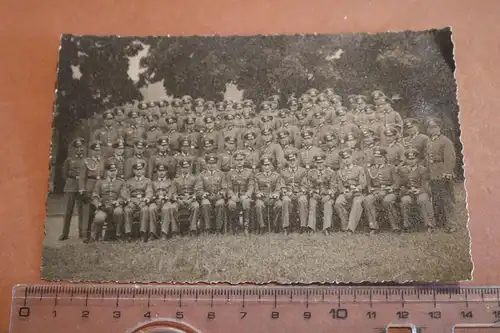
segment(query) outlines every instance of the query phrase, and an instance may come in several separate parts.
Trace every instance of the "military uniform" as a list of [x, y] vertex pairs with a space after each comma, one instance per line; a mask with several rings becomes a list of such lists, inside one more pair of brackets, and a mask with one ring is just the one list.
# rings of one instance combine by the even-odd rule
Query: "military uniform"
[[376, 146], [373, 150], [373, 155], [374, 159], [373, 164], [367, 167], [367, 175], [368, 193], [365, 197], [363, 203], [367, 216], [370, 228], [373, 232], [378, 231], [379, 227], [377, 220], [377, 206], [382, 205], [393, 231], [399, 230], [398, 219], [398, 214], [396, 206], [396, 202], [397, 196], [396, 192], [399, 187], [399, 182], [395, 165], [386, 164], [385, 159], [386, 153], [385, 149]]
[[178, 174], [178, 170], [179, 168], [180, 162], [184, 160], [188, 160], [190, 164], [191, 168], [190, 173], [194, 173], [195, 171], [201, 169], [197, 165], [197, 157], [192, 154], [192, 144], [190, 140], [188, 139], [181, 139], [180, 142], [180, 151], [176, 153], [175, 153], [173, 157], [176, 163], [176, 174]]
[[[224, 224], [224, 213], [225, 203], [224, 198], [227, 191], [225, 179], [225, 175], [221, 170], [216, 170], [215, 166], [217, 163], [217, 157], [212, 155], [206, 157], [206, 162], [209, 166], [208, 169], [203, 171], [200, 175], [201, 188], [199, 195], [202, 198], [201, 203], [201, 211], [204, 223], [204, 231], [213, 230], [220, 231]], [[215, 226], [211, 226], [212, 207], [215, 206]]]
[[125, 142], [126, 146], [125, 153], [125, 157], [129, 157], [133, 154], [135, 142], [139, 139], [145, 139], [145, 131], [144, 127], [140, 126], [137, 119], [138, 119], [139, 115], [136, 110], [129, 111], [129, 117], [132, 123], [126, 128], [125, 133]]
[[103, 117], [106, 124], [102, 127], [96, 130], [93, 134], [93, 140], [102, 142], [102, 155], [105, 159], [113, 154], [113, 150], [112, 146], [114, 142], [118, 140], [120, 136], [118, 131], [114, 125], [115, 116], [112, 110], [107, 110], [103, 113]]
[[203, 98], [198, 98], [194, 100], [194, 109], [195, 107], [194, 114], [194, 131], [198, 132], [199, 133], [203, 132], [205, 128], [204, 118], [206, 114], [205, 113], [205, 102]]
[[272, 134], [270, 130], [266, 128], [261, 133], [261, 137], [264, 143], [260, 147], [260, 154], [261, 158], [266, 157], [270, 159], [275, 166], [279, 169], [284, 165], [284, 155], [283, 150], [279, 144], [272, 142]]
[[344, 166], [338, 171], [339, 181], [339, 190], [340, 194], [335, 201], [335, 210], [336, 210], [341, 222], [341, 230], [346, 231], [355, 232], [356, 229], [362, 215], [363, 208], [362, 203], [364, 199], [364, 193], [367, 183], [366, 174], [364, 168], [356, 165], [352, 164], [352, 151], [349, 149], [345, 149], [340, 152], [340, 156], [344, 161]]
[[338, 180], [337, 173], [324, 167], [325, 156], [322, 154], [315, 157], [314, 160], [316, 168], [309, 171], [307, 177], [308, 183], [308, 187], [310, 191], [309, 207], [308, 226], [309, 229], [315, 231], [316, 229], [317, 207], [318, 201], [321, 201], [323, 210], [323, 222], [322, 231], [327, 233], [332, 226], [333, 210], [333, 201], [338, 189]]
[[386, 126], [391, 125], [395, 125], [401, 128], [403, 127], [403, 122], [400, 114], [392, 108], [390, 104], [386, 104], [382, 109], [384, 113], [379, 113], [379, 117], [381, 122]]
[[146, 145], [146, 149], [144, 155], [148, 158], [150, 158], [156, 151], [156, 145], [159, 138], [160, 137], [164, 135], [162, 130], [157, 125], [156, 121], [155, 121], [149, 126], [148, 130], [145, 135]]
[[[416, 163], [414, 166], [407, 165], [403, 166], [399, 169], [399, 177], [401, 181], [401, 211], [403, 219], [403, 228], [410, 228], [409, 219], [410, 205], [414, 203], [418, 204], [425, 226], [431, 229], [435, 227], [434, 213], [429, 193], [429, 174], [427, 168]], [[414, 160], [418, 158], [418, 151], [414, 149], [410, 149], [405, 152], [405, 156], [407, 160]]]
[[240, 150], [244, 155], [245, 157], [244, 163], [244, 167], [248, 169], [255, 170], [259, 164], [260, 158], [260, 153], [258, 149], [256, 149], [256, 133], [252, 132], [248, 132], [243, 135], [244, 148]]
[[305, 227], [307, 223], [307, 218], [308, 214], [307, 207], [307, 198], [306, 194], [307, 178], [307, 169], [298, 166], [298, 156], [297, 152], [291, 152], [284, 156], [289, 163], [297, 163], [297, 165], [290, 165], [281, 171], [282, 186], [281, 190], [282, 200], [282, 225], [287, 231], [290, 227], [290, 218], [294, 203], [299, 213], [300, 226]]
[[176, 168], [176, 162], [173, 156], [168, 153], [168, 137], [162, 136], [157, 140], [158, 151], [150, 157], [148, 163], [147, 162], [148, 168], [147, 177], [152, 180], [156, 180], [156, 169], [158, 165], [165, 165], [168, 173], [168, 177], [172, 178], [175, 176]]
[[[256, 174], [255, 177], [256, 209], [256, 219], [261, 231], [263, 231], [266, 226], [264, 216], [264, 208], [267, 207], [268, 211], [267, 221], [268, 229], [276, 228], [276, 224], [270, 220], [277, 213], [281, 212], [281, 207], [282, 205], [279, 196], [284, 181], [281, 179], [280, 174], [274, 171], [264, 171]], [[272, 160], [268, 157], [263, 157], [261, 160], [261, 165], [268, 168], [272, 168]]]
[[[125, 180], [125, 160], [124, 155], [125, 145], [123, 140], [119, 140], [113, 144], [114, 152], [114, 154], [107, 159], [107, 162], [115, 165], [117, 169], [117, 178]], [[121, 150], [121, 154], [118, 154], [117, 150]]]
[[177, 118], [175, 117], [168, 116], [166, 119], [167, 125], [167, 127], [162, 137], [165, 137], [168, 141], [169, 150], [174, 151], [178, 151], [179, 149], [179, 143], [181, 139], [181, 134], [177, 129], [177, 124], [176, 126]]
[[186, 139], [190, 141], [191, 145], [191, 153], [195, 156], [199, 156], [200, 152], [200, 148], [201, 136], [200, 132], [196, 131], [195, 128], [195, 118], [190, 116], [187, 116], [185, 120], [186, 122], [185, 124], [186, 126], [184, 130], [181, 134], [181, 139]]
[[[133, 165], [134, 165], [139, 161], [144, 161], [147, 165], [147, 158], [144, 154], [143, 152], [145, 148], [145, 142], [143, 139], [139, 139], [135, 142], [134, 147], [135, 151], [134, 154], [129, 157], [125, 160], [124, 173], [125, 180], [127, 180], [133, 176]], [[146, 165], [146, 171], [148, 166]]]
[[454, 146], [451, 140], [439, 132], [442, 125], [440, 119], [430, 119], [427, 123], [427, 129], [430, 135], [426, 152], [427, 153], [426, 160], [430, 176], [430, 185], [435, 216], [438, 221], [450, 231], [454, 231], [457, 227], [454, 215], [454, 171], [456, 163], [456, 154]]
[[237, 150], [236, 145], [236, 139], [233, 137], [226, 137], [226, 142], [228, 146], [226, 151], [222, 153], [218, 156], [218, 169], [225, 173], [229, 172], [234, 166], [234, 162], [233, 157]]
[[227, 173], [226, 179], [227, 185], [228, 206], [231, 216], [231, 221], [233, 220], [237, 209], [238, 203], [241, 205], [243, 225], [247, 232], [249, 228], [250, 218], [250, 211], [251, 199], [254, 192], [254, 179], [252, 170], [243, 168], [242, 166], [244, 162], [245, 156], [242, 152], [237, 152], [233, 157], [237, 165], [236, 167]]
[[[96, 210], [91, 230], [91, 240], [94, 241], [99, 240], [103, 227], [116, 231], [116, 237], [121, 237], [123, 229], [123, 210], [121, 206], [123, 202], [120, 196], [125, 182], [123, 180], [116, 177], [117, 168], [115, 164], [108, 162], [106, 168], [108, 173], [106, 178], [97, 181], [92, 194], [91, 199], [92, 203]], [[106, 222], [110, 215], [112, 218], [112, 223], [106, 225]]]
[[[224, 138], [221, 132], [213, 127], [209, 129], [207, 127], [205, 131], [205, 132], [202, 133], [201, 140], [203, 141], [207, 139], [209, 139], [213, 140], [218, 151], [221, 152], [224, 148]], [[213, 116], [207, 116], [204, 118], [205, 124], [206, 127], [208, 123], [210, 123], [214, 124], [215, 120]]]
[[311, 129], [306, 129], [301, 132], [302, 142], [302, 146], [299, 150], [299, 157], [300, 165], [305, 168], [308, 169], [312, 168], [313, 164], [313, 161], [316, 156], [322, 155], [322, 151], [319, 147], [313, 146], [312, 142], [314, 133]]
[[339, 120], [336, 124], [333, 125], [333, 129], [337, 136], [341, 141], [339, 142], [343, 145], [345, 142], [345, 138], [348, 134], [352, 134], [356, 136], [359, 135], [360, 131], [359, 127], [355, 124], [348, 121], [347, 112], [343, 108], [336, 111], [337, 116]]
[[79, 195], [79, 184], [80, 168], [82, 167], [84, 158], [84, 142], [83, 138], [76, 138], [72, 143], [73, 148], [77, 150], [74, 155], [67, 158], [63, 166], [63, 177], [65, 180], [65, 185], [64, 190], [66, 202], [66, 208], [64, 218], [62, 234], [59, 239], [64, 240], [68, 239], [72, 216], [73, 216], [73, 210], [76, 202], [77, 207], [79, 238], [83, 237], [84, 233], [83, 226], [83, 203]]
[[100, 142], [94, 141], [89, 147], [92, 152], [93, 156], [82, 159], [82, 164], [79, 169], [79, 174], [78, 178], [79, 186], [79, 191], [81, 194], [82, 199], [84, 203], [83, 207], [82, 230], [86, 239], [89, 240], [89, 233], [93, 217], [95, 212], [94, 208], [90, 203], [90, 197], [98, 180], [103, 177], [104, 169], [104, 161], [100, 156], [101, 148], [102, 146]]
[[168, 227], [171, 223], [170, 219], [172, 215], [173, 207], [172, 203], [170, 201], [169, 193], [171, 192], [172, 180], [167, 178], [168, 169], [168, 165], [164, 164], [160, 161], [158, 161], [155, 166], [155, 170], [160, 173], [162, 177], [158, 176], [155, 180], [152, 181], [152, 189], [153, 195], [149, 209], [149, 233], [150, 237], [155, 238], [159, 236], [158, 231], [158, 214], [160, 214], [161, 236], [164, 240], [169, 233]]
[[200, 183], [199, 178], [191, 173], [192, 167], [192, 160], [188, 159], [181, 159], [179, 162], [179, 166], [181, 170], [174, 179], [169, 196], [175, 201], [171, 225], [172, 232], [177, 233], [180, 227], [178, 221], [179, 220], [178, 213], [178, 209], [187, 209], [189, 212], [189, 231], [194, 234], [197, 230], [199, 215], [199, 204], [196, 200], [196, 194], [199, 192], [201, 183]]
[[405, 150], [401, 144], [397, 141], [397, 137], [398, 133], [396, 128], [390, 127], [384, 131], [385, 138], [392, 137], [392, 142], [388, 141], [384, 147], [387, 152], [387, 163], [394, 165], [398, 167], [401, 166], [404, 161], [404, 154]]
[[[130, 241], [132, 232], [133, 218], [133, 214], [139, 211], [140, 229], [141, 235], [147, 239], [149, 228], [149, 204], [153, 197], [152, 183], [150, 179], [143, 176], [135, 174], [132, 178], [128, 179], [123, 187], [122, 196], [126, 203], [124, 210], [125, 233]], [[145, 171], [145, 161], [137, 160], [132, 166], [135, 171], [134, 173], [139, 172], [136, 170], [141, 170]]]

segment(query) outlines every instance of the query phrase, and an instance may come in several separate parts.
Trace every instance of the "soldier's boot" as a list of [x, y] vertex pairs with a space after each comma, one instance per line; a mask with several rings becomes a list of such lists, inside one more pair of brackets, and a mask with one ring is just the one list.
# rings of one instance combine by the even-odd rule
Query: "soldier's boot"
[[168, 239], [168, 235], [166, 233], [162, 232], [161, 235], [161, 240], [164, 241]]
[[141, 238], [143, 242], [148, 242], [149, 236], [148, 238], [148, 233], [146, 232], [142, 232], [141, 234]]

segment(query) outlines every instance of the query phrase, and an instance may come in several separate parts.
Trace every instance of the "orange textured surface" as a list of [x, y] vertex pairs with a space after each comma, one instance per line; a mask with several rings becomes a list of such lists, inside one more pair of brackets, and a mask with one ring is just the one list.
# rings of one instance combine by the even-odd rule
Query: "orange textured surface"
[[19, 283], [40, 283], [39, 275], [48, 173], [47, 168], [59, 37], [61, 33], [134, 35], [251, 34], [370, 32], [429, 29], [452, 26], [454, 39], [461, 110], [462, 138], [464, 146], [473, 258], [475, 265], [473, 285], [497, 284], [500, 279], [500, 265], [499, 246], [500, 224], [496, 222], [500, 215], [500, 207], [496, 200], [500, 193], [496, 151], [500, 151], [500, 122], [496, 121], [497, 107], [500, 102], [500, 69], [497, 58], [500, 53], [498, 18], [500, 4], [496, 1], [446, 1], [426, 0], [401, 2], [397, 0], [365, 1], [297, 1], [293, 0], [253, 1], [188, 0], [182, 1], [120, 1], [102, 0], [72, 1], [18, 1], [5, 0], [0, 2], [1, 87], [0, 92], [0, 154], [4, 162], [0, 166], [2, 202], [0, 206], [0, 263], [2, 267], [0, 282], [0, 332], [7, 332], [12, 285]]

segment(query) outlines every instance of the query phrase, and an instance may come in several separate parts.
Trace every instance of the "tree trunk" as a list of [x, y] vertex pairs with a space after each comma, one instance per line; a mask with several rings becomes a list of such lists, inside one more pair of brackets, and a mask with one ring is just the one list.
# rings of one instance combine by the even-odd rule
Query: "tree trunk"
[[58, 132], [55, 136], [54, 134], [55, 140], [52, 145], [52, 156], [55, 156], [51, 160], [51, 171], [53, 187], [53, 191], [58, 194], [62, 193], [64, 188], [65, 182], [63, 178], [63, 165], [68, 155], [68, 146], [67, 137], [65, 132], [58, 131]]

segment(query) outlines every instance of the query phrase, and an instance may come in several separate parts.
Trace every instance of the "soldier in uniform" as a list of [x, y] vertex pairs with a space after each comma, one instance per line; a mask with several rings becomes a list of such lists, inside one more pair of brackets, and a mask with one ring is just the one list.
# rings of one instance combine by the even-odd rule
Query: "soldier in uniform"
[[245, 156], [244, 163], [244, 167], [248, 169], [255, 170], [260, 162], [260, 153], [258, 149], [256, 149], [256, 143], [257, 137], [255, 132], [249, 131], [243, 135], [243, 142], [244, 146], [241, 152], [243, 152]]
[[152, 183], [150, 179], [145, 177], [146, 165], [146, 161], [137, 159], [132, 165], [133, 177], [127, 180], [125, 184], [121, 195], [125, 202], [124, 212], [125, 232], [125, 236], [128, 242], [132, 240], [132, 233], [133, 217], [134, 213], [139, 212], [140, 226], [140, 233], [144, 242], [148, 241], [149, 231], [149, 205], [153, 197]]
[[[172, 101], [171, 106], [172, 104], [172, 110], [173, 114], [176, 118], [180, 124], [182, 118], [184, 114], [183, 102], [182, 101], [180, 98], [174, 98]], [[178, 128], [182, 128], [180, 125]]]
[[[225, 174], [221, 171], [217, 169], [218, 157], [213, 155], [208, 155], [205, 157], [206, 165], [206, 169], [200, 175], [200, 181], [201, 183], [199, 195], [201, 198], [201, 211], [204, 224], [201, 229], [205, 231], [221, 231], [224, 224], [225, 195], [227, 191], [225, 178]], [[211, 224], [212, 210], [215, 206], [215, 226]]]
[[271, 104], [270, 101], [264, 101], [260, 103], [260, 105], [259, 116], [270, 115], [272, 114]]
[[[215, 102], [210, 100], [204, 103], [205, 113], [205, 115], [208, 115], [215, 116], [217, 111], [216, 108]], [[202, 127], [203, 129], [204, 127], [204, 121]], [[204, 118], [204, 116], [202, 119], [203, 122]]]
[[404, 149], [402, 145], [398, 141], [399, 131], [394, 126], [388, 126], [384, 131], [385, 144], [384, 148], [386, 149], [387, 153], [386, 158], [387, 156], [387, 163], [394, 165], [397, 167], [401, 166], [404, 161]]
[[173, 200], [174, 204], [171, 228], [173, 234], [178, 233], [180, 228], [179, 222], [179, 215], [178, 213], [179, 209], [187, 209], [189, 213], [189, 231], [191, 235], [195, 235], [197, 231], [199, 215], [199, 204], [196, 199], [196, 194], [199, 192], [200, 186], [199, 178], [191, 173], [193, 167], [191, 159], [181, 159], [178, 164], [179, 170], [177, 175], [174, 179], [169, 196]]
[[353, 164], [352, 156], [352, 152], [349, 148], [341, 150], [340, 155], [342, 162], [342, 166], [338, 173], [339, 179], [339, 193], [340, 193], [335, 202], [335, 209], [341, 221], [341, 230], [354, 233], [362, 216], [364, 195], [367, 184], [366, 174], [364, 168]]
[[268, 114], [264, 114], [259, 118], [258, 127], [262, 130], [267, 128], [273, 131], [277, 129], [277, 123], [274, 119], [273, 115]]
[[352, 133], [347, 133], [344, 139], [345, 142], [347, 147], [351, 150], [352, 154], [351, 158], [354, 164], [363, 167], [365, 166], [366, 158], [365, 154], [364, 153], [362, 149], [361, 151], [361, 144], [357, 134], [350, 132]]
[[188, 139], [191, 143], [192, 145], [191, 150], [191, 154], [195, 156], [199, 156], [199, 144], [201, 139], [201, 135], [200, 132], [196, 131], [196, 119], [195, 117], [191, 115], [187, 115], [185, 118], [185, 126], [184, 130], [181, 134], [182, 139]]
[[221, 132], [215, 129], [215, 118], [212, 116], [207, 116], [204, 118], [205, 126], [205, 131], [202, 135], [201, 138], [202, 140], [211, 139], [215, 142], [216, 149], [221, 152], [224, 148], [224, 140], [223, 136]]
[[307, 96], [308, 94], [310, 98], [310, 99], [312, 103], [316, 103], [319, 92], [316, 88], [311, 88], [306, 91]]
[[184, 160], [189, 160], [191, 168], [193, 169], [189, 172], [192, 173], [196, 170], [199, 170], [199, 167], [195, 164], [197, 164], [197, 157], [195, 156], [191, 153], [192, 149], [192, 142], [188, 139], [182, 138], [180, 141], [180, 151], [175, 154], [173, 156], [176, 162], [176, 174], [178, 173], [180, 162]]
[[282, 149], [285, 157], [286, 157], [286, 155], [293, 152], [297, 152], [298, 150], [293, 144], [292, 146], [291, 139], [290, 141], [291, 136], [288, 130], [284, 129], [280, 129], [277, 133], [278, 142]]
[[[146, 146], [145, 140], [140, 138], [135, 141], [134, 146], [134, 154], [125, 160], [124, 172], [124, 176], [126, 180], [127, 180], [133, 176], [133, 165], [138, 161], [147, 161], [147, 157], [144, 154]], [[147, 169], [147, 164], [146, 167]]]
[[429, 194], [429, 174], [427, 168], [422, 165], [418, 164], [418, 150], [411, 148], [405, 152], [406, 164], [399, 169], [399, 175], [401, 187], [400, 191], [401, 195], [401, 211], [403, 219], [403, 228], [406, 230], [410, 228], [409, 217], [410, 208], [412, 204], [417, 203], [419, 207], [423, 221], [429, 232], [433, 231], [435, 227], [434, 211]]
[[95, 213], [94, 208], [90, 203], [91, 195], [98, 180], [102, 178], [104, 173], [104, 161], [101, 157], [101, 151], [102, 145], [100, 141], [95, 141], [90, 144], [89, 149], [90, 150], [89, 157], [82, 159], [82, 164], [79, 168], [78, 184], [79, 190], [79, 194], [83, 201], [83, 207], [82, 230], [86, 241], [88, 241], [90, 236], [89, 234], [91, 223]]
[[126, 114], [124, 109], [120, 107], [119, 107], [115, 109], [115, 121], [114, 126], [116, 130], [118, 133], [119, 138], [124, 138], [125, 136], [125, 132], [128, 125], [126, 122]]
[[[199, 133], [203, 132], [205, 127], [204, 118], [206, 114], [214, 113], [214, 111], [212, 110], [206, 111], [205, 108], [205, 102], [203, 98], [197, 98], [194, 102], [194, 109], [195, 109], [194, 113], [195, 121], [194, 130]], [[214, 104], [213, 101], [210, 106], [213, 108]]]
[[340, 155], [339, 157], [340, 149], [339, 144], [335, 132], [331, 132], [333, 133], [328, 133], [324, 135], [322, 140], [324, 144], [323, 152], [325, 156], [325, 161], [326, 167], [337, 172], [340, 168]]
[[456, 231], [457, 227], [454, 217], [454, 203], [455, 199], [454, 192], [454, 171], [456, 164], [456, 154], [454, 146], [451, 140], [441, 133], [442, 124], [442, 120], [437, 118], [429, 118], [426, 123], [427, 127], [427, 133], [429, 136], [426, 153], [427, 153], [426, 160], [430, 174], [430, 186], [435, 216], [438, 222], [445, 227], [448, 232], [452, 232]]
[[254, 113], [254, 107], [255, 109], [254, 103], [251, 99], [247, 99], [243, 101], [243, 111], [248, 111], [250, 113]]
[[342, 107], [336, 110], [336, 114], [338, 122], [333, 126], [333, 130], [337, 133], [337, 137], [339, 137], [341, 141], [340, 143], [343, 145], [346, 143], [345, 138], [348, 133], [352, 133], [356, 135], [359, 134], [360, 130], [357, 125], [350, 121], [347, 114], [345, 107]]
[[[95, 208], [95, 215], [91, 230], [90, 241], [95, 241], [99, 240], [102, 232], [106, 229], [115, 230], [117, 239], [121, 237], [123, 228], [123, 214], [121, 194], [122, 188], [125, 184], [124, 180], [117, 178], [117, 165], [111, 162], [107, 162], [106, 167], [106, 178], [97, 181], [93, 190], [91, 198], [92, 204]], [[112, 219], [112, 223], [107, 226], [106, 222], [111, 215]]]
[[[272, 219], [277, 220], [275, 216], [281, 211], [282, 206], [280, 198], [280, 194], [283, 182], [278, 172], [273, 171], [273, 166], [271, 158], [268, 156], [261, 157], [261, 172], [257, 173], [254, 178], [255, 180], [255, 189], [256, 203], [255, 207], [256, 211], [256, 217], [261, 233], [265, 230], [266, 225], [265, 220], [267, 220], [268, 231], [275, 230], [277, 229], [276, 223], [272, 223]], [[264, 218], [266, 208], [268, 217]]]
[[156, 173], [158, 164], [164, 165], [167, 169], [167, 176], [172, 179], [175, 175], [176, 167], [176, 162], [173, 156], [168, 153], [169, 147], [169, 138], [165, 136], [158, 137], [157, 146], [157, 152], [150, 157], [148, 163], [147, 162], [148, 168], [147, 177], [153, 181], [158, 177]]
[[282, 186], [281, 190], [282, 202], [282, 225], [286, 234], [290, 231], [291, 227], [290, 222], [290, 218], [294, 207], [298, 209], [300, 225], [303, 229], [307, 224], [308, 210], [307, 212], [308, 205], [306, 193], [307, 180], [307, 170], [299, 166], [298, 154], [295, 150], [286, 154], [287, 167], [281, 171]]
[[169, 115], [165, 118], [166, 126], [165, 132], [163, 136], [167, 138], [168, 140], [168, 144], [169, 150], [174, 151], [180, 150], [179, 149], [179, 142], [181, 138], [181, 134], [178, 129], [178, 120], [176, 116]]
[[225, 141], [228, 137], [232, 137], [235, 138], [237, 144], [239, 145], [241, 141], [239, 137], [240, 128], [239, 130], [239, 128], [235, 126], [235, 121], [234, 114], [228, 112], [225, 116], [225, 123], [224, 128], [222, 131], [222, 135]]
[[278, 95], [275, 94], [268, 97], [268, 101], [270, 102], [270, 105], [273, 115], [276, 115], [278, 111], [279, 103], [279, 99], [280, 101], [279, 95]]
[[125, 129], [125, 142], [126, 146], [125, 151], [125, 157], [128, 158], [134, 154], [134, 150], [135, 142], [139, 139], [143, 139], [145, 136], [145, 131], [144, 127], [140, 126], [139, 121], [139, 113], [135, 110], [131, 110], [128, 114], [130, 122], [129, 126]]
[[107, 159], [107, 162], [115, 165], [117, 169], [117, 173], [116, 177], [120, 179], [125, 180], [125, 156], [124, 158], [125, 150], [125, 143], [122, 139], [118, 139], [113, 145], [114, 151], [113, 155]]
[[225, 173], [229, 172], [234, 166], [234, 155], [237, 150], [236, 142], [236, 138], [232, 137], [233, 136], [229, 136], [225, 138], [225, 151], [219, 155], [218, 162], [218, 169]]
[[159, 236], [158, 231], [158, 214], [160, 214], [161, 226], [161, 238], [166, 239], [169, 232], [170, 218], [172, 214], [173, 206], [168, 195], [171, 191], [172, 181], [167, 177], [169, 168], [167, 164], [161, 163], [164, 162], [160, 160], [155, 164], [155, 168], [157, 179], [152, 181], [152, 188], [153, 196], [149, 208], [149, 239], [155, 239]]
[[301, 141], [302, 137], [301, 136], [302, 131], [309, 129], [308, 124], [307, 114], [304, 113], [299, 111], [295, 115], [296, 119], [295, 123], [297, 127], [297, 131], [295, 134], [294, 140], [293, 140], [297, 148], [299, 148], [302, 146]]
[[377, 220], [377, 210], [378, 206], [382, 206], [393, 231], [397, 232], [401, 229], [398, 224], [398, 214], [396, 206], [397, 192], [399, 188], [399, 181], [395, 165], [386, 164], [386, 149], [379, 147], [373, 147], [373, 164], [367, 167], [367, 184], [368, 192], [364, 199], [363, 204], [367, 216], [370, 229], [370, 234], [375, 234], [380, 229]]
[[[363, 149], [364, 161], [367, 167], [370, 167], [373, 163], [374, 165], [374, 158], [373, 154], [376, 147], [380, 146], [378, 137], [376, 135], [373, 131], [369, 129], [365, 129], [364, 131], [363, 129]], [[384, 154], [386, 154], [386, 152], [384, 149]]]
[[316, 231], [317, 209], [318, 200], [322, 203], [323, 219], [322, 230], [327, 236], [332, 226], [333, 210], [333, 203], [338, 187], [338, 179], [336, 172], [325, 167], [325, 155], [321, 154], [314, 157], [315, 168], [309, 171], [307, 177], [307, 186], [310, 192], [308, 224], [307, 226], [309, 231]]
[[146, 149], [144, 154], [146, 158], [150, 158], [156, 151], [156, 144], [159, 137], [163, 135], [163, 130], [159, 126], [158, 119], [159, 121], [159, 115], [155, 114], [148, 115], [149, 122], [148, 120], [148, 126], [147, 131], [145, 135], [146, 143]]
[[192, 104], [192, 97], [188, 95], [184, 95], [181, 99], [183, 107], [182, 114], [182, 116], [178, 118], [180, 122], [179, 124], [179, 128], [182, 129], [184, 128], [185, 120], [186, 120], [186, 116], [191, 115], [193, 115]]
[[313, 143], [317, 146], [321, 146], [323, 143], [321, 139], [325, 134], [330, 133], [333, 131], [333, 127], [330, 125], [326, 123], [325, 117], [325, 113], [322, 111], [318, 112], [316, 112], [313, 117], [312, 124], [313, 129], [314, 127], [314, 134]]
[[318, 156], [322, 154], [322, 150], [318, 147], [313, 145], [313, 140], [314, 132], [310, 129], [306, 129], [301, 132], [301, 147], [299, 150], [299, 155], [300, 165], [305, 168], [308, 169], [312, 168], [315, 156]]
[[195, 174], [198, 174], [206, 170], [207, 170], [206, 159], [209, 156], [217, 156], [218, 152], [215, 146], [215, 144], [214, 140], [210, 138], [206, 138], [206, 139], [202, 141], [202, 153], [200, 157], [198, 158], [197, 163], [197, 167], [200, 169], [195, 171]]
[[298, 100], [294, 97], [293, 97], [289, 99], [288, 104], [289, 109], [293, 117], [294, 115], [295, 117], [295, 112], [296, 114], [299, 110], [299, 105]]
[[252, 112], [245, 109], [242, 113], [243, 120], [244, 124], [244, 127], [240, 129], [239, 134], [238, 132], [238, 137], [243, 138], [244, 135], [250, 132], [257, 133], [260, 129], [255, 125], [256, 121], [254, 120], [255, 116]]
[[377, 115], [375, 114], [371, 105], [367, 105], [365, 112], [364, 122], [362, 126], [360, 127], [362, 131], [367, 130], [368, 130], [372, 131], [379, 141], [383, 138], [384, 125], [379, 121]]
[[403, 125], [403, 123], [402, 119], [399, 113], [393, 109], [390, 103], [386, 103], [386, 104], [380, 107], [382, 111], [379, 115], [380, 119], [385, 126], [391, 125], [395, 125], [400, 127], [401, 129]]
[[224, 126], [224, 117], [226, 113], [224, 102], [217, 102], [216, 105], [216, 113], [214, 117], [214, 126], [216, 130], [221, 130]]
[[85, 142], [83, 138], [75, 138], [72, 143], [73, 150], [73, 156], [69, 156], [64, 163], [63, 168], [63, 177], [65, 180], [65, 185], [64, 190], [66, 202], [66, 209], [64, 217], [63, 228], [61, 236], [58, 239], [62, 241], [68, 239], [71, 220], [75, 203], [77, 204], [79, 237], [82, 238], [84, 234], [83, 225], [83, 203], [79, 197], [79, 182], [80, 168], [83, 164], [84, 156], [84, 146]]
[[103, 145], [101, 154], [102, 153], [103, 158], [107, 158], [113, 154], [113, 150], [112, 146], [115, 141], [119, 138], [119, 133], [114, 125], [115, 121], [115, 116], [112, 110], [105, 110], [103, 116], [104, 126], [96, 130], [93, 134], [93, 140], [102, 142]]
[[239, 204], [241, 211], [241, 215], [240, 217], [243, 223], [245, 233], [249, 232], [251, 198], [254, 192], [254, 179], [252, 170], [244, 168], [245, 154], [241, 152], [236, 152], [233, 157], [235, 163], [235, 167], [227, 173], [226, 179], [227, 183], [226, 188], [227, 186], [228, 207], [230, 214], [229, 220], [231, 225], [231, 229], [234, 230], [235, 228], [233, 221], [235, 220], [235, 215]]
[[427, 145], [429, 140], [428, 136], [419, 132], [419, 121], [414, 118], [408, 118], [404, 120], [404, 126], [405, 134], [402, 139], [401, 142], [405, 150], [412, 148], [417, 149], [420, 158], [425, 158], [426, 154]]
[[270, 158], [274, 165], [280, 170], [284, 164], [284, 155], [283, 150], [279, 144], [273, 142], [273, 134], [269, 128], [265, 128], [261, 131], [261, 135], [260, 137], [263, 143], [260, 147], [260, 154], [261, 158], [266, 157]]

